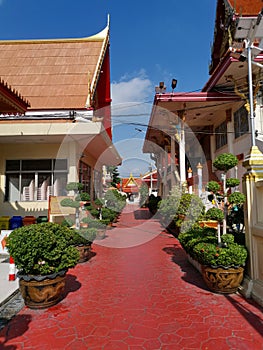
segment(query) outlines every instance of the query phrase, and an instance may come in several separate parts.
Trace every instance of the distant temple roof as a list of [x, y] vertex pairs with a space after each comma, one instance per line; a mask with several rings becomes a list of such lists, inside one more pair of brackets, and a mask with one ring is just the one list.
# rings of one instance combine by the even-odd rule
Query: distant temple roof
[[123, 178], [122, 181], [122, 192], [129, 193], [135, 193], [139, 192], [139, 189], [142, 183], [142, 181], [140, 178], [136, 178], [136, 180], [131, 173], [129, 178]]

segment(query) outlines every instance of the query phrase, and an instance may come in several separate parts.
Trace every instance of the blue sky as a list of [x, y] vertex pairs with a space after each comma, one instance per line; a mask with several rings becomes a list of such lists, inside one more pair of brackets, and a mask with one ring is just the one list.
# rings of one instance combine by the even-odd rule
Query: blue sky
[[[124, 166], [120, 168], [121, 175], [126, 176], [132, 171], [135, 176], [149, 168], [149, 158], [141, 153], [141, 146], [154, 96], [154, 88], [160, 81], [164, 81], [169, 92], [172, 78], [176, 78], [178, 82], [176, 91], [199, 91], [204, 85], [208, 78], [208, 69], [213, 38], [215, 16], [216, 0], [197, 0], [182, 1], [176, 0], [156, 1], [136, 0], [132, 1], [114, 0], [78, 0], [74, 1], [62, 0], [0, 0], [0, 40], [17, 39], [86, 37], [95, 34], [104, 28], [107, 23], [107, 15], [110, 14], [110, 41], [112, 96], [113, 100], [112, 107], [114, 127], [113, 134], [116, 147], [125, 160]], [[130, 148], [134, 149], [134, 156], [130, 157]], [[133, 123], [139, 123], [140, 132]]]

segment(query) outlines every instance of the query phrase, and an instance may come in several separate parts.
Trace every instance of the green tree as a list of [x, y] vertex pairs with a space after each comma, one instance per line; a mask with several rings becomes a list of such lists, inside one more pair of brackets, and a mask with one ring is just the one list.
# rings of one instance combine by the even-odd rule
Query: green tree
[[143, 183], [142, 184], [139, 190], [140, 196], [140, 207], [144, 207], [148, 199], [149, 195], [149, 189], [147, 185], [148, 184]]
[[117, 187], [117, 183], [118, 185], [121, 181], [121, 178], [118, 176], [120, 175], [118, 171], [118, 167], [116, 166], [108, 166], [107, 169], [110, 174], [112, 179], [111, 184], [111, 186], [116, 187]]

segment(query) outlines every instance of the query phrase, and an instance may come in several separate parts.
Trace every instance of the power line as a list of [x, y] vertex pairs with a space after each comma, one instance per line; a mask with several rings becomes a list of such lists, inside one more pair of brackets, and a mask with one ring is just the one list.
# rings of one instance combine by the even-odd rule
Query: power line
[[[196, 134], [213, 135], [217, 135], [236, 134], [240, 134], [240, 136], [244, 134], [250, 134], [252, 133], [248, 131], [244, 133], [234, 131], [218, 132], [206, 130], [202, 131], [192, 131], [194, 130], [189, 131], [186, 129], [184, 130], [185, 134]], [[145, 127], [149, 127], [148, 126], [147, 124], [128, 122], [122, 124], [129, 125]], [[150, 126], [150, 129], [154, 130], [154, 129], [162, 132], [166, 134], [168, 134], [166, 131], [168, 130], [163, 130], [159, 128], [157, 128]], [[263, 135], [263, 133], [260, 133], [258, 130], [257, 133], [259, 135]], [[139, 132], [139, 131], [135, 134], [137, 135]], [[188, 127], [189, 129], [191, 128], [189, 127]], [[171, 129], [172, 131], [172, 128]]]

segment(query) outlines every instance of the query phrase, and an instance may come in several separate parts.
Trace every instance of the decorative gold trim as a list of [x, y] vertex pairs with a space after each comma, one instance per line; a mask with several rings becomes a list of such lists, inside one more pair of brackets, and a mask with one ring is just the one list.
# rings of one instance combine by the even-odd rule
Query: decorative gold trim
[[0, 40], [0, 44], [3, 45], [7, 45], [32, 44], [41, 43], [43, 44], [48, 43], [46, 44], [55, 43], [60, 43], [67, 42], [65, 43], [73, 42], [71, 43], [80, 42], [100, 41], [104, 41], [108, 35], [108, 24], [105, 28], [96, 34], [87, 37], [79, 38], [68, 38], [38, 39], [34, 39], [14, 40]]

